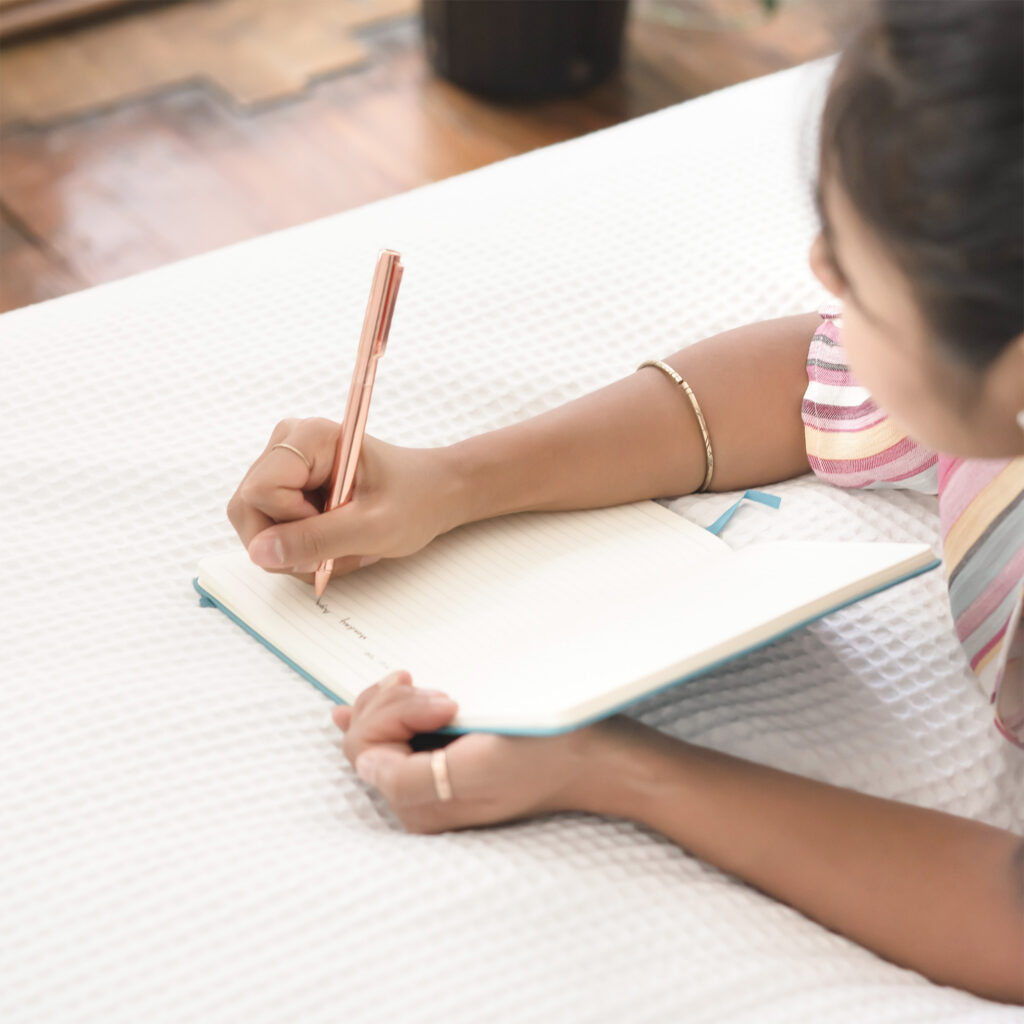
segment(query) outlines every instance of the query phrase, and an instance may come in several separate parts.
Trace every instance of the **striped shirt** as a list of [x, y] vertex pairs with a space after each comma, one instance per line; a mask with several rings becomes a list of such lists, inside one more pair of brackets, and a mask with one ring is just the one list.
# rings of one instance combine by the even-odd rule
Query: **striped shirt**
[[842, 309], [832, 302], [821, 309], [822, 323], [811, 342], [807, 363], [808, 386], [801, 404], [809, 464], [817, 476], [837, 486], [859, 488], [908, 488], [938, 495], [944, 560], [952, 614], [958, 636], [980, 686], [994, 706], [996, 727], [1010, 740], [1024, 747], [1024, 459], [959, 459], [932, 452], [901, 433], [852, 377], [841, 343]]

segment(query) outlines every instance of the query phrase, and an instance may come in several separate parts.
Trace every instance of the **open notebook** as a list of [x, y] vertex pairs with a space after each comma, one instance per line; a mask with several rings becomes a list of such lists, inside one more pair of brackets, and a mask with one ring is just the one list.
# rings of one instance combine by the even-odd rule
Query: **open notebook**
[[549, 513], [523, 513], [464, 526], [437, 539], [413, 557], [384, 561], [331, 582], [319, 602], [308, 584], [254, 567], [243, 550], [202, 559], [195, 585], [205, 602], [214, 603], [334, 700], [347, 703], [394, 668], [409, 669], [417, 686], [445, 691], [459, 703], [459, 713], [447, 731], [478, 730], [536, 734], [558, 733], [611, 714], [661, 688], [700, 673], [844, 605], [939, 565], [929, 546], [888, 543], [782, 543], [755, 545], [734, 553], [723, 541], [656, 503], [648, 501], [606, 509]]

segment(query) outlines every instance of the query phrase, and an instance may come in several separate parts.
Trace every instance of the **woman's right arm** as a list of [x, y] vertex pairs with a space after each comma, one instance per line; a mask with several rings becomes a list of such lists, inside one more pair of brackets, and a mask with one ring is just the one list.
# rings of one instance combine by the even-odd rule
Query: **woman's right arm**
[[[463, 484], [464, 522], [515, 511], [570, 509], [609, 506], [642, 499], [687, 494], [699, 488], [705, 473], [705, 447], [694, 411], [679, 386], [655, 368], [646, 368], [602, 389], [526, 421], [463, 441], [452, 448]], [[665, 359], [690, 384], [702, 408], [713, 443], [715, 471], [711, 490], [731, 490], [766, 484], [804, 473], [808, 470], [800, 405], [807, 383], [805, 366], [810, 340], [821, 318], [809, 313], [745, 326], [708, 338]]]
[[[518, 511], [592, 508], [689, 493], [699, 488], [705, 472], [704, 444], [694, 411], [682, 389], [657, 369], [647, 368], [597, 391], [528, 420], [438, 449], [401, 449], [367, 437], [351, 502], [329, 514], [317, 515], [317, 493], [329, 476], [339, 426], [323, 419], [279, 423], [262, 456], [255, 462], [229, 503], [228, 515], [255, 562], [271, 569], [307, 573], [325, 557], [337, 558], [336, 571], [349, 571], [370, 557], [400, 557], [419, 549], [436, 536], [464, 523]], [[714, 491], [765, 485], [808, 471], [800, 407], [807, 382], [805, 366], [810, 340], [820, 321], [817, 314], [805, 314], [738, 327], [681, 350], [665, 360], [690, 384], [703, 410], [715, 453]], [[271, 446], [285, 441], [305, 453], [314, 466], [309, 472], [295, 454]]]

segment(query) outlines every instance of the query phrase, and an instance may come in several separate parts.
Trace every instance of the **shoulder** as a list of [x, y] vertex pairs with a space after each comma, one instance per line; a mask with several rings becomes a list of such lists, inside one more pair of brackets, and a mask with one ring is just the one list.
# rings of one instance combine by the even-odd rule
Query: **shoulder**
[[949, 584], [950, 603], [958, 636], [981, 688], [995, 706], [997, 725], [1015, 742], [1024, 743], [1024, 517], [1024, 458], [1008, 460], [965, 460], [939, 456], [939, 505], [945, 565]]
[[1019, 747], [1024, 748], [1024, 592], [1018, 600], [1015, 620], [1010, 627], [1005, 660], [996, 682], [993, 700], [995, 711], [995, 724], [1004, 735]]
[[808, 385], [803, 397], [802, 412], [809, 465], [816, 475], [834, 485], [849, 488], [901, 488], [936, 493], [936, 454], [908, 437], [894, 425], [857, 381], [847, 361], [842, 338], [842, 305], [833, 299], [819, 308], [821, 322], [810, 341], [807, 362]]

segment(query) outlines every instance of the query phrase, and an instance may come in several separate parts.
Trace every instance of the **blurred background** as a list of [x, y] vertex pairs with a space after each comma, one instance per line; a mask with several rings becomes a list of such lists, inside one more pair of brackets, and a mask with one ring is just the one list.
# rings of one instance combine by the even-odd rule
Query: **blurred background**
[[863, 0], [218, 0], [0, 0], [0, 312], [336, 212], [656, 110], [712, 90], [827, 54], [836, 48]]

